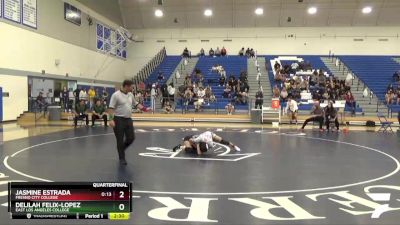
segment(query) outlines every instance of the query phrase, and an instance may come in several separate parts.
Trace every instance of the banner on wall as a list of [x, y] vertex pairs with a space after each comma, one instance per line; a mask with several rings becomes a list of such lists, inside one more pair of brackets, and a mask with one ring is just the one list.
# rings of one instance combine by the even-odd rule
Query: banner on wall
[[37, 27], [37, 0], [23, 0], [22, 9], [22, 23], [25, 25], [36, 29]]
[[96, 32], [97, 36], [96, 40], [97, 42], [96, 47], [97, 45], [97, 50], [107, 54], [110, 54], [115, 56], [119, 58], [126, 59], [127, 57], [127, 44], [119, 34], [114, 30], [106, 26], [99, 23], [97, 23], [96, 26]]
[[3, 3], [4, 4], [3, 6], [4, 18], [18, 23], [21, 23], [21, 0], [4, 0]]

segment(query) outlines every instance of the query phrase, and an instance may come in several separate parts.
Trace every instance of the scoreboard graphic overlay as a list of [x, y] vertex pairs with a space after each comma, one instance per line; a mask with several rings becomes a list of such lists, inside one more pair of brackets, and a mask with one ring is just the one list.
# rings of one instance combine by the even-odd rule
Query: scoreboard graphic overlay
[[132, 200], [131, 196], [132, 190], [132, 183], [128, 182], [74, 182], [70, 183], [58, 182], [53, 183], [41, 182], [30, 183], [24, 182], [10, 182], [8, 188], [9, 196], [8, 203], [8, 209], [11, 214], [11, 219], [99, 219], [122, 220], [129, 219], [130, 212], [132, 212]]

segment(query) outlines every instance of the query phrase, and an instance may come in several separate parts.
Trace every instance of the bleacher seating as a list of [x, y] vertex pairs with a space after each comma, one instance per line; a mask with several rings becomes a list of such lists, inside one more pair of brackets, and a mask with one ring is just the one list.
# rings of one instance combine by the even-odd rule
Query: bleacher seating
[[[385, 101], [386, 90], [390, 82], [392, 82], [392, 76], [394, 72], [400, 70], [400, 64], [393, 60], [392, 56], [339, 56], [340, 60], [362, 81], [366, 84], [369, 89], [383, 102]], [[395, 112], [397, 112], [400, 110], [400, 106], [394, 105], [389, 107]]]
[[[228, 81], [230, 75], [234, 75], [238, 79], [241, 71], [247, 71], [247, 57], [232, 56], [227, 57], [200, 57], [195, 68], [200, 69], [204, 77], [204, 85], [207, 86], [210, 80], [210, 85], [217, 100], [215, 103], [210, 103], [210, 105], [203, 105], [203, 109], [225, 109], [225, 107], [232, 99], [227, 99], [222, 97], [224, 87], [218, 87], [218, 81], [220, 77], [217, 72], [212, 72], [211, 68], [216, 64], [222, 65], [226, 71]], [[248, 104], [235, 104], [235, 110], [244, 110], [248, 109]], [[182, 107], [181, 103], [177, 102], [177, 109], [181, 109]], [[193, 109], [193, 105], [191, 105], [187, 108]]]
[[182, 59], [181, 56], [166, 56], [160, 64], [160, 65], [156, 67], [146, 80], [145, 82], [146, 84], [150, 83], [150, 84], [158, 82], [158, 76], [160, 70], [163, 74], [165, 78], [162, 82], [158, 83], [161, 85], [165, 83], [170, 77]]
[[[332, 75], [332, 73], [329, 69], [321, 59], [321, 56], [311, 55], [305, 55], [301, 56], [301, 55], [296, 57], [301, 58], [306, 62], [308, 62], [312, 65], [313, 69], [322, 69], [322, 70], [327, 72]], [[276, 83], [274, 79], [273, 68], [273, 64], [272, 67], [270, 61], [280, 56], [267, 56], [265, 57], [266, 61], [268, 70], [268, 74], [270, 82], [272, 86], [278, 85], [278, 88], [280, 83]], [[302, 111], [307, 111], [311, 110], [313, 104], [301, 103], [299, 105], [299, 110]], [[295, 61], [289, 60], [280, 62], [284, 65], [290, 65]], [[356, 112], [362, 112], [362, 108], [361, 108], [357, 106], [356, 108]], [[350, 107], [346, 106], [344, 111], [348, 112], [351, 111]], [[281, 104], [284, 108], [287, 104], [283, 102]]]

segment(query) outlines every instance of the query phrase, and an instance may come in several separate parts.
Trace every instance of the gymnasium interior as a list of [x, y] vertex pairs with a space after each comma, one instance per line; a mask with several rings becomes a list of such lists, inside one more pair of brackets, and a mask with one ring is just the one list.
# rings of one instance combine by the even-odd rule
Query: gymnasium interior
[[[0, 0], [0, 224], [256, 224], [393, 225], [399, 223], [400, 211], [400, 0]], [[128, 117], [124, 118], [132, 129], [120, 134], [120, 107], [128, 107]], [[121, 159], [119, 135], [122, 135], [124, 154]]]

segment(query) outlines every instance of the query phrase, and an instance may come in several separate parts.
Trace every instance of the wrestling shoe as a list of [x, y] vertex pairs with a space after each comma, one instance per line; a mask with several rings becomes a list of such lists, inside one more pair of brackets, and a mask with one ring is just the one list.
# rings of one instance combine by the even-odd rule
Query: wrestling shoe
[[178, 145], [173, 148], [173, 152], [176, 152], [179, 148], [180, 150], [181, 145]]
[[124, 165], [123, 166], [127, 165], [127, 161], [124, 159], [122, 159], [119, 161], [120, 165]]

